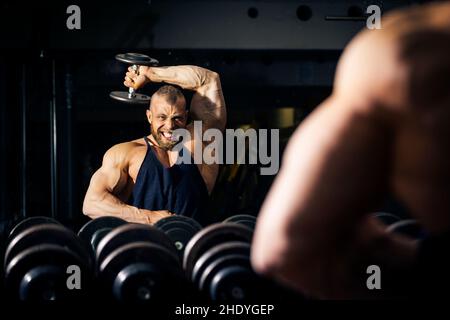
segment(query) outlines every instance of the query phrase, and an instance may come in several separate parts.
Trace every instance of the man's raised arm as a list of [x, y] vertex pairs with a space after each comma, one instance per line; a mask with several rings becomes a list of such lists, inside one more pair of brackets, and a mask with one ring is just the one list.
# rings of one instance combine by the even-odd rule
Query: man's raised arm
[[190, 112], [193, 120], [202, 120], [204, 129], [212, 128], [216, 128], [222, 131], [225, 127], [226, 123], [226, 109], [219, 76], [216, 72], [196, 66], [185, 65], [180, 66], [158, 67], [139, 67], [139, 77], [136, 77], [135, 71], [130, 68], [127, 76], [129, 80], [123, 83], [127, 86], [131, 86], [137, 89], [147, 82], [163, 82], [180, 86], [184, 89], [195, 91], [191, 104]]

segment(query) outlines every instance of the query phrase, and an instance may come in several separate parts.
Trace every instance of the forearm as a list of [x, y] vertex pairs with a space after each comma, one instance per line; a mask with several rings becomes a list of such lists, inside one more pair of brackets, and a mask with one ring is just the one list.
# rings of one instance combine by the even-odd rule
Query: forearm
[[203, 92], [208, 85], [217, 84], [217, 73], [207, 69], [195, 66], [187, 65], [181, 65], [179, 66], [157, 67], [151, 67], [147, 69], [146, 74], [147, 78], [152, 82], [164, 82], [182, 87], [183, 89], [192, 90], [199, 92]]
[[206, 127], [215, 127], [224, 130], [226, 122], [226, 108], [223, 94], [219, 75], [215, 72], [201, 67], [186, 65], [181, 66], [159, 67], [152, 67], [147, 69], [146, 77], [153, 82], [164, 82], [180, 86], [184, 89], [193, 90], [196, 92], [193, 96], [190, 109], [191, 117], [195, 120], [199, 120], [203, 121]]
[[[417, 249], [415, 242], [404, 238], [386, 233], [383, 226], [372, 219], [368, 218], [352, 227], [344, 229], [332, 228], [325, 225], [319, 227], [304, 225], [301, 220], [285, 221], [292, 227], [288, 228], [277, 222], [265, 223], [259, 226], [260, 230], [256, 235], [253, 247], [253, 261], [259, 271], [303, 292], [308, 295], [319, 298], [346, 299], [398, 298], [411, 293], [413, 283], [409, 282], [415, 266]], [[369, 290], [366, 283], [371, 274], [367, 272], [367, 268], [372, 265], [380, 267], [381, 290]], [[270, 238], [261, 236], [265, 234], [271, 234]]]
[[383, 279], [390, 279], [391, 291], [395, 291], [391, 284], [414, 263], [415, 248], [412, 243], [385, 233], [383, 227], [365, 219], [364, 214], [381, 201], [380, 196], [389, 188], [388, 163], [391, 147], [386, 141], [391, 141], [390, 131], [379, 123], [372, 115], [350, 107], [336, 98], [330, 98], [315, 110], [302, 124], [294, 134], [283, 157], [283, 165], [264, 203], [255, 232], [253, 262], [257, 268], [315, 296], [335, 298], [348, 298], [368, 297], [379, 294], [383, 295], [386, 290], [367, 290], [366, 281], [369, 276], [366, 272], [368, 265], [379, 265]]
[[[375, 298], [404, 298], [412, 295], [415, 288], [413, 279], [416, 271], [418, 254], [418, 242], [413, 239], [391, 233], [386, 232], [386, 226], [372, 216], [368, 215], [362, 218], [360, 223], [356, 225], [354, 238], [349, 238], [349, 247], [348, 256], [342, 255], [342, 259], [354, 268], [349, 268], [347, 273], [343, 273], [342, 280], [353, 284], [352, 288], [355, 290], [350, 290], [350, 297]], [[367, 274], [367, 268], [372, 265], [375, 265], [380, 268], [381, 290], [369, 290], [366, 285], [366, 281], [371, 274]], [[362, 287], [360, 279], [351, 272], [362, 274]]]
[[93, 219], [102, 216], [115, 216], [123, 219], [129, 222], [136, 223], [151, 224], [151, 218], [148, 210], [143, 210], [126, 204], [109, 192], [104, 192], [100, 195], [93, 195], [87, 194], [83, 204], [83, 213]]
[[[348, 229], [332, 232], [327, 235], [329, 244], [327, 252], [318, 247], [318, 251], [324, 253], [318, 255], [318, 262], [328, 266], [324, 271], [329, 274], [331, 287], [328, 292], [322, 292], [325, 297], [343, 299], [387, 299], [407, 297], [414, 288], [411, 280], [416, 266], [417, 248], [415, 241], [393, 234], [387, 233], [384, 225], [371, 216], [363, 216], [359, 223]], [[377, 271], [369, 270], [370, 265], [379, 268], [379, 289], [370, 289], [367, 284], [368, 279]], [[325, 234], [329, 230], [323, 230]]]

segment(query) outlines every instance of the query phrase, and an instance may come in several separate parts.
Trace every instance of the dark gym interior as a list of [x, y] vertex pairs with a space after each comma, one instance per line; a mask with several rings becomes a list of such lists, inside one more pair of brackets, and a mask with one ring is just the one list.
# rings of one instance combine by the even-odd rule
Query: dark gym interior
[[[83, 16], [81, 30], [69, 30], [66, 26], [68, 2], [32, 2], [24, 7], [17, 2], [5, 1], [1, 4], [2, 37], [0, 59], [1, 134], [0, 215], [3, 228], [20, 217], [40, 215], [52, 216], [78, 226], [84, 221], [81, 206], [91, 175], [100, 166], [103, 153], [114, 144], [144, 136], [149, 129], [145, 117], [145, 107], [123, 105], [109, 98], [109, 91], [121, 88], [125, 66], [113, 58], [117, 52], [134, 51], [156, 57], [162, 65], [192, 64], [206, 67], [220, 73], [228, 114], [227, 129], [250, 124], [259, 128], [281, 128], [281, 149], [292, 131], [308, 113], [330, 94], [336, 63], [345, 45], [364, 26], [365, 20], [334, 20], [329, 17], [363, 16], [365, 1], [132, 1], [124, 2], [79, 1]], [[219, 179], [211, 198], [216, 220], [241, 212], [256, 214], [274, 176], [252, 176], [248, 174], [232, 180]], [[416, 1], [378, 1], [384, 11], [411, 4]], [[19, 10], [22, 18], [20, 24], [9, 22]], [[158, 85], [150, 85], [143, 90], [152, 93]]]
[[[76, 232], [89, 218], [82, 214], [82, 203], [92, 174], [100, 167], [103, 155], [114, 144], [139, 138], [150, 133], [145, 116], [146, 106], [124, 104], [109, 98], [109, 91], [123, 89], [123, 79], [127, 66], [114, 59], [117, 53], [136, 52], [154, 57], [164, 66], [187, 64], [200, 66], [216, 71], [220, 76], [228, 113], [227, 128], [257, 128], [280, 129], [280, 155], [293, 131], [310, 112], [331, 93], [337, 62], [344, 48], [355, 34], [365, 26], [366, 9], [369, 4], [379, 5], [384, 13], [394, 9], [426, 2], [399, 0], [374, 1], [218, 0], [200, 0], [58, 1], [36, 1], [27, 3], [5, 0], [0, 3], [0, 228], [3, 243], [11, 227], [24, 217], [45, 216], [54, 218]], [[210, 198], [209, 208], [211, 224], [236, 214], [247, 214], [256, 216], [275, 176], [258, 175], [258, 165], [221, 165], [218, 179]], [[66, 25], [67, 7], [73, 4], [81, 7], [81, 29], [71, 31]], [[161, 85], [151, 83], [141, 91], [150, 95]], [[193, 94], [185, 91], [189, 103]]]

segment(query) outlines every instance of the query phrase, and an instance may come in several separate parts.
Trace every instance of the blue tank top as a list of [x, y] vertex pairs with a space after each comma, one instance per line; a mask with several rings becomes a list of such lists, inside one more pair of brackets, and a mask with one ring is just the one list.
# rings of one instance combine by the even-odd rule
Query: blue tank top
[[[157, 157], [152, 148], [147, 137], [143, 137], [147, 145], [147, 151], [143, 162], [139, 170], [129, 203], [129, 204], [138, 208], [150, 210], [168, 210], [173, 213], [190, 217], [198, 221], [200, 224], [205, 225], [205, 210], [207, 206], [208, 198], [208, 193], [206, 185], [196, 165], [191, 158], [191, 164], [176, 164], [170, 167], [164, 167]], [[185, 148], [181, 148], [179, 156], [182, 156]]]

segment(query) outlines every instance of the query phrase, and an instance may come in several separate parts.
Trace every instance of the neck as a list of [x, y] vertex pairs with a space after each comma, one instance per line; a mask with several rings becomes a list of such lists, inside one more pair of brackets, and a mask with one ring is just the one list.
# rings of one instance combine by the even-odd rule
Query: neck
[[148, 135], [147, 137], [153, 146], [156, 147], [161, 150], [165, 152], [167, 152], [172, 151], [161, 147], [153, 136], [152, 134]]

